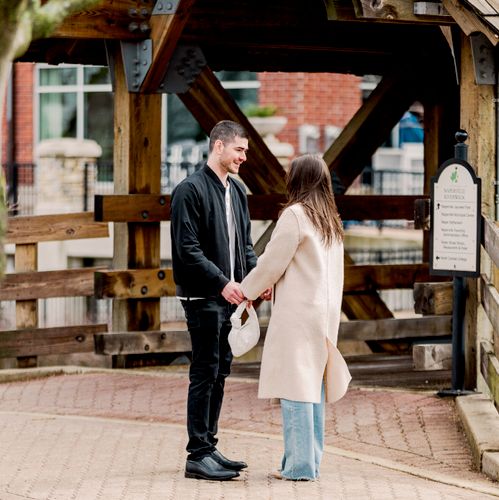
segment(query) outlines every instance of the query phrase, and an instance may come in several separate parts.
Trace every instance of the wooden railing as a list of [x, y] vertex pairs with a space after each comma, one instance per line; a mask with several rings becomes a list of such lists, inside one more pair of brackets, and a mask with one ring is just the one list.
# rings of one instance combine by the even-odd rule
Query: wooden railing
[[484, 216], [483, 219], [483, 238], [482, 245], [489, 256], [493, 264], [493, 274], [496, 278], [488, 277], [483, 273], [480, 280], [481, 298], [481, 303], [492, 326], [493, 330], [493, 342], [482, 341], [480, 345], [480, 370], [488, 386], [497, 407], [499, 407], [499, 293], [497, 288], [499, 276], [499, 224]]
[[6, 275], [0, 283], [0, 301], [11, 300], [16, 301], [16, 329], [11, 331], [0, 331], [0, 358], [11, 357], [18, 358], [18, 366], [31, 366], [36, 363], [36, 356], [44, 354], [60, 354], [94, 352], [94, 334], [107, 331], [107, 325], [87, 325], [38, 328], [38, 299], [60, 297], [94, 296], [94, 276], [95, 268], [71, 269], [37, 272], [38, 243], [42, 242], [72, 240], [109, 237], [108, 224], [95, 222], [93, 213], [73, 213], [68, 214], [19, 217], [9, 218], [6, 242], [15, 245], [15, 273]]
[[[15, 244], [16, 273], [7, 275], [0, 285], [0, 300], [16, 300], [16, 330], [0, 332], [0, 357], [18, 357], [21, 366], [24, 358], [50, 353], [57, 354], [83, 352], [95, 352], [106, 355], [155, 353], [162, 352], [184, 352], [190, 350], [189, 336], [185, 330], [108, 332], [105, 325], [60, 326], [56, 328], [39, 328], [37, 317], [38, 299], [54, 297], [92, 296], [117, 300], [139, 300], [175, 296], [175, 289], [171, 268], [110, 270], [91, 268], [37, 272], [37, 246], [39, 242], [108, 237], [108, 222], [156, 222], [169, 219], [170, 197], [165, 195], [136, 195], [96, 196], [95, 213], [88, 213], [10, 218], [6, 242]], [[359, 320], [343, 322], [340, 327], [340, 340], [380, 341], [409, 340], [450, 335], [450, 317], [429, 315], [421, 318]], [[430, 278], [427, 264], [363, 265], [345, 265], [345, 298], [370, 295], [386, 289], [412, 289], [416, 282], [428, 282]], [[374, 219], [412, 219], [415, 196], [343, 196], [337, 199], [343, 218], [351, 220]], [[248, 197], [252, 220], [277, 218], [283, 198], [275, 195]], [[375, 201], [376, 210], [371, 209]]]
[[[409, 319], [384, 319], [342, 322], [339, 335], [342, 340], [388, 341], [403, 339], [409, 340], [431, 337], [448, 337], [451, 331], [449, 315]], [[132, 299], [149, 299], [175, 295], [175, 289], [171, 269], [159, 269], [119, 270], [97, 272], [95, 280], [96, 297], [119, 300]], [[345, 265], [344, 297], [367, 296], [386, 289], [412, 289], [415, 282], [426, 282], [430, 280], [428, 263], [417, 264], [379, 265]], [[190, 341], [186, 331], [175, 329], [170, 331], [124, 332], [114, 332], [95, 335], [97, 353], [111, 355], [170, 352], [184, 352], [190, 350]], [[170, 195], [133, 194], [129, 195], [96, 196], [95, 215], [97, 221], [151, 223], [168, 220], [170, 216]], [[423, 197], [409, 196], [337, 196], [337, 205], [344, 220], [359, 220], [414, 219], [414, 201]], [[275, 220], [285, 199], [282, 195], [249, 195], [248, 202], [252, 220]]]

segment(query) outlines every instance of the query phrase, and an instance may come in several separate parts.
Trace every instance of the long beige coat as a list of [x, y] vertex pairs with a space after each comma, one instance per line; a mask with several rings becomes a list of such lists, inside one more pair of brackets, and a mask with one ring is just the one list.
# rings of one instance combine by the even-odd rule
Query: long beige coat
[[254, 300], [266, 289], [275, 285], [274, 290], [272, 311], [263, 350], [258, 397], [286, 399], [296, 401], [318, 403], [321, 398], [321, 383], [324, 377], [326, 384], [326, 401], [333, 402], [344, 396], [351, 378], [346, 363], [336, 347], [340, 320], [343, 284], [343, 243], [335, 242], [330, 248], [326, 248], [300, 203], [285, 209], [281, 215], [265, 251], [258, 260], [257, 265], [241, 283], [242, 291], [247, 298]]

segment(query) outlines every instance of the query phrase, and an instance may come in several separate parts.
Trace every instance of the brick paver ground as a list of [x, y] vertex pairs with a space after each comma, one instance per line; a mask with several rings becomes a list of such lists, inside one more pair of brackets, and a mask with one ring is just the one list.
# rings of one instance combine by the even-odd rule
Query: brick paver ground
[[453, 401], [422, 392], [352, 389], [342, 401], [327, 408], [326, 447], [321, 479], [313, 483], [295, 483], [268, 478], [268, 473], [277, 468], [282, 451], [280, 413], [279, 406], [256, 398], [256, 382], [229, 378], [221, 420], [220, 447], [227, 455], [247, 460], [251, 467], [237, 481], [222, 483], [187, 480], [183, 477], [186, 435], [184, 427], [187, 383], [186, 374], [178, 375], [113, 371], [113, 372], [58, 376], [26, 381], [0, 384], [0, 500], [24, 499], [56, 500], [227, 499], [279, 498], [368, 499], [482, 499], [499, 497], [499, 488], [480, 474], [473, 471], [470, 452], [456, 415]]

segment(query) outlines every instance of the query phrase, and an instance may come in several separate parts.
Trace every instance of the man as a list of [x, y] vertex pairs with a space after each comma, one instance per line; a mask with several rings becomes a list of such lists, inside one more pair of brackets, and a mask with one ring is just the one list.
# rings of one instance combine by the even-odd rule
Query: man
[[188, 453], [185, 472], [185, 477], [214, 480], [227, 480], [239, 476], [239, 471], [248, 466], [245, 462], [228, 460], [216, 449], [218, 421], [223, 399], [225, 378], [229, 375], [232, 357], [228, 339], [230, 328], [230, 316], [234, 309], [244, 298], [238, 284], [256, 264], [250, 233], [250, 222], [245, 187], [228, 175], [238, 173], [248, 151], [248, 135], [244, 128], [235, 122], [226, 120], [216, 124], [210, 135], [209, 156], [206, 164], [198, 171], [181, 182], [172, 193], [171, 210], [172, 263], [177, 295], [183, 306], [192, 343], [192, 361], [189, 375], [190, 381], [187, 407]]

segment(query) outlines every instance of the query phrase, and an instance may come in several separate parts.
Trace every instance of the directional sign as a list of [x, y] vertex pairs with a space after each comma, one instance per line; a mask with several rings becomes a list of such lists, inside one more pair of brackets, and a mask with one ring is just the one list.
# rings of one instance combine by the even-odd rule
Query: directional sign
[[457, 159], [450, 159], [441, 166], [432, 180], [431, 208], [430, 273], [434, 275], [462, 276], [475, 277], [479, 276], [481, 229], [480, 225], [481, 211], [481, 179], [476, 176], [472, 168], [467, 162]]

